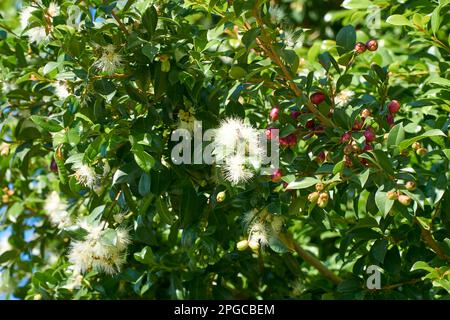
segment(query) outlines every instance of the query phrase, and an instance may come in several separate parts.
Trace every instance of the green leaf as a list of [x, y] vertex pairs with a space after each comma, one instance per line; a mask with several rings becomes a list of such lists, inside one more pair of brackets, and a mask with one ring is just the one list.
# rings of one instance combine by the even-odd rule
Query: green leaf
[[433, 129], [431, 130], [430, 130], [421, 135], [402, 141], [399, 145], [399, 150], [403, 150], [405, 149], [415, 142], [423, 139], [428, 137], [441, 136], [446, 136], [441, 130], [437, 129]]
[[17, 219], [22, 212], [23, 212], [24, 208], [23, 204], [20, 202], [16, 202], [9, 208], [7, 212], [7, 216], [10, 221], [14, 223], [17, 222]]
[[336, 37], [336, 41], [338, 53], [342, 55], [354, 49], [356, 42], [356, 32], [353, 26], [352, 25], [348, 25], [341, 29], [338, 33]]
[[388, 214], [392, 207], [394, 203], [394, 200], [389, 200], [387, 197], [387, 192], [391, 190], [385, 190], [386, 186], [382, 186], [376, 191], [375, 196], [375, 202], [377, 206], [381, 213], [385, 216]]
[[370, 152], [375, 156], [376, 161], [381, 167], [383, 169], [390, 175], [394, 175], [394, 171], [392, 165], [392, 164], [386, 153], [381, 150], [374, 150]]
[[59, 67], [60, 63], [58, 62], [49, 62], [44, 66], [43, 70], [43, 74], [46, 75], [53, 71], [54, 70]]
[[371, 251], [370, 251], [375, 260], [380, 263], [383, 263], [384, 261], [387, 250], [387, 246], [388, 244], [387, 240], [383, 239], [377, 239], [372, 246]]
[[103, 79], [105, 78], [94, 81], [93, 85], [96, 92], [103, 95], [108, 95], [112, 93], [116, 90], [116, 87], [112, 81], [108, 79]]
[[56, 120], [48, 118], [49, 117], [44, 117], [36, 115], [32, 115], [30, 118], [34, 123], [46, 131], [51, 132], [58, 132], [62, 130], [63, 130], [63, 128]]
[[388, 147], [393, 147], [397, 146], [404, 140], [405, 136], [405, 132], [403, 128], [403, 124], [402, 123], [395, 125], [390, 131], [387, 139], [387, 143]]
[[296, 181], [289, 183], [285, 190], [303, 189], [314, 185], [320, 181], [319, 179], [310, 177], [307, 177], [299, 181]]
[[104, 230], [101, 236], [100, 240], [104, 245], [111, 246], [116, 246], [117, 244], [117, 234], [116, 230], [108, 228], [109, 229]]
[[360, 182], [361, 187], [364, 188], [365, 185], [369, 177], [370, 173], [370, 169], [367, 169], [358, 175], [358, 178]]
[[153, 156], [152, 156], [142, 149], [135, 149], [133, 150], [134, 158], [136, 162], [142, 170], [148, 173], [149, 173], [152, 168], [155, 164], [155, 160]]
[[239, 66], [232, 66], [229, 71], [229, 74], [232, 79], [240, 79], [244, 78], [247, 74], [247, 71], [243, 68]]
[[155, 200], [156, 210], [160, 217], [162, 222], [163, 222], [169, 225], [173, 224], [175, 220], [175, 217], [173, 213], [168, 209], [167, 204], [165, 200], [161, 198], [158, 198]]
[[440, 14], [441, 6], [437, 6], [433, 11], [431, 17], [431, 27], [433, 34], [437, 34], [436, 33], [439, 29], [441, 22], [441, 18]]
[[154, 6], [152, 5], [146, 10], [142, 16], [142, 23], [144, 27], [147, 31], [151, 39], [157, 26], [158, 18], [157, 12]]
[[393, 15], [392, 15], [387, 18], [386, 22], [393, 25], [402, 26], [412, 26], [411, 22], [405, 16], [397, 14]]
[[242, 37], [242, 42], [248, 50], [250, 48], [255, 41], [255, 40], [260, 34], [261, 30], [258, 26], [258, 28], [255, 28], [251, 29], [244, 33], [244, 34]]
[[145, 196], [150, 193], [151, 187], [151, 176], [147, 173], [143, 173], [139, 181], [138, 188], [139, 193], [141, 196]]
[[151, 248], [152, 247], [146, 246], [139, 252], [135, 252], [134, 255], [135, 260], [141, 263], [150, 265], [154, 263], [155, 262], [154, 255]]

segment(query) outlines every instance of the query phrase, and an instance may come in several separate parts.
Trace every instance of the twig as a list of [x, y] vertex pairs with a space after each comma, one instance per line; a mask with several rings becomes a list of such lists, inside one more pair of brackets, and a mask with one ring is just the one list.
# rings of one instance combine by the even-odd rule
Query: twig
[[330, 270], [319, 260], [315, 257], [302, 248], [301, 248], [299, 244], [293, 240], [292, 236], [286, 236], [280, 235], [280, 239], [291, 251], [295, 251], [302, 259], [316, 269], [326, 278], [336, 285], [340, 284], [343, 280], [338, 276], [336, 275]]
[[119, 17], [118, 17], [114, 11], [112, 11], [111, 14], [115, 20], [116, 20], [118, 24], [120, 29], [124, 32], [125, 35], [128, 35], [129, 33], [126, 27], [122, 22]]
[[426, 229], [415, 219], [416, 223], [420, 227], [422, 240], [435, 252], [438, 257], [450, 263], [450, 257], [446, 255], [446, 254], [439, 244], [436, 242], [432, 235], [430, 231]]

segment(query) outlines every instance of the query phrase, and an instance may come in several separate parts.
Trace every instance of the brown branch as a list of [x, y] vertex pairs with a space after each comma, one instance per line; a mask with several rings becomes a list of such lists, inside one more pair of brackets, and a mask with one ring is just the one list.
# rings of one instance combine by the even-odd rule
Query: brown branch
[[[267, 35], [264, 28], [264, 23], [260, 15], [259, 10], [259, 2], [258, 0], [255, 6], [254, 5], [253, 14], [255, 17], [257, 24], [261, 29], [261, 36], [256, 38], [256, 42], [261, 49], [265, 52], [267, 56], [279, 66], [285, 77], [291, 90], [294, 92], [297, 97], [302, 97], [303, 93], [295, 83], [292, 75], [283, 62], [270, 42], [270, 39]], [[315, 115], [322, 123], [328, 127], [336, 127], [334, 123], [320, 112], [308, 98], [305, 99], [305, 104], [309, 111]], [[245, 23], [246, 28], [249, 29], [252, 27], [247, 23]]]
[[423, 241], [435, 252], [438, 257], [450, 263], [450, 257], [446, 255], [444, 251], [441, 247], [434, 239], [430, 231], [422, 227], [419, 222], [418, 226], [419, 225], [421, 229], [421, 236]]
[[122, 22], [119, 17], [118, 17], [114, 11], [112, 11], [111, 14], [115, 20], [116, 20], [118, 24], [120, 29], [122, 30], [125, 35], [128, 35], [129, 33], [126, 27]]
[[320, 272], [323, 276], [336, 285], [340, 284], [343, 281], [340, 277], [336, 275], [330, 270], [319, 260], [308, 252], [302, 248], [301, 248], [299, 244], [293, 240], [292, 236], [280, 235], [280, 239], [291, 251], [295, 251], [302, 259]]

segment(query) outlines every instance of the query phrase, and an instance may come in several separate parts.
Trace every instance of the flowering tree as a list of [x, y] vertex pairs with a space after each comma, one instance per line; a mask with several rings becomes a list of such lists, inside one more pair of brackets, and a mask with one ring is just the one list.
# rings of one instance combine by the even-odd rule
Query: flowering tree
[[[275, 1], [253, 0], [216, 1], [64, 0], [6, 1], [0, 5], [0, 117], [2, 202], [0, 212], [0, 294], [23, 299], [107, 299], [128, 298], [171, 299], [286, 298], [335, 299], [392, 298], [448, 298], [450, 291], [450, 211], [449, 172], [450, 144], [448, 140], [450, 97], [449, 2], [346, 1], [341, 5], [328, 1]], [[195, 161], [198, 149], [203, 157], [209, 149], [213, 162]], [[277, 164], [263, 162], [271, 151]], [[189, 143], [200, 131], [198, 148]], [[370, 279], [370, 270], [381, 270]]]

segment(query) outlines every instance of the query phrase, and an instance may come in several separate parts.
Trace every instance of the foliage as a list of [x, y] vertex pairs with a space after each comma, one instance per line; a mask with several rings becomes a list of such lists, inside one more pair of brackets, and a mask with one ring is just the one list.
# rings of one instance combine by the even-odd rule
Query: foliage
[[[131, 298], [162, 299], [284, 299], [449, 299], [450, 226], [449, 157], [450, 66], [449, 1], [345, 0], [340, 7], [335, 1], [272, 1], [250, 0], [218, 1], [108, 1], [92, 0], [21, 3], [10, 0], [0, 4], [0, 75], [1, 145], [0, 174], [2, 185], [0, 269], [0, 292], [22, 299], [108, 299]], [[260, 175], [243, 184], [232, 185], [215, 164], [173, 164], [171, 133], [179, 127], [189, 128], [193, 119], [202, 121], [203, 129], [217, 128], [226, 117], [243, 118], [256, 129], [280, 128], [281, 179]], [[73, 267], [85, 256], [75, 255], [76, 247], [86, 251], [92, 241], [100, 245], [101, 254], [117, 264], [87, 263], [81, 271]], [[383, 271], [379, 291], [366, 288], [367, 266], [378, 265]], [[381, 22], [377, 29], [366, 26], [375, 6]], [[358, 53], [356, 42], [373, 49]], [[378, 48], [368, 46], [371, 39], [377, 39]], [[274, 107], [278, 108], [277, 117], [268, 117]], [[394, 99], [400, 103], [400, 111], [391, 104]]]

